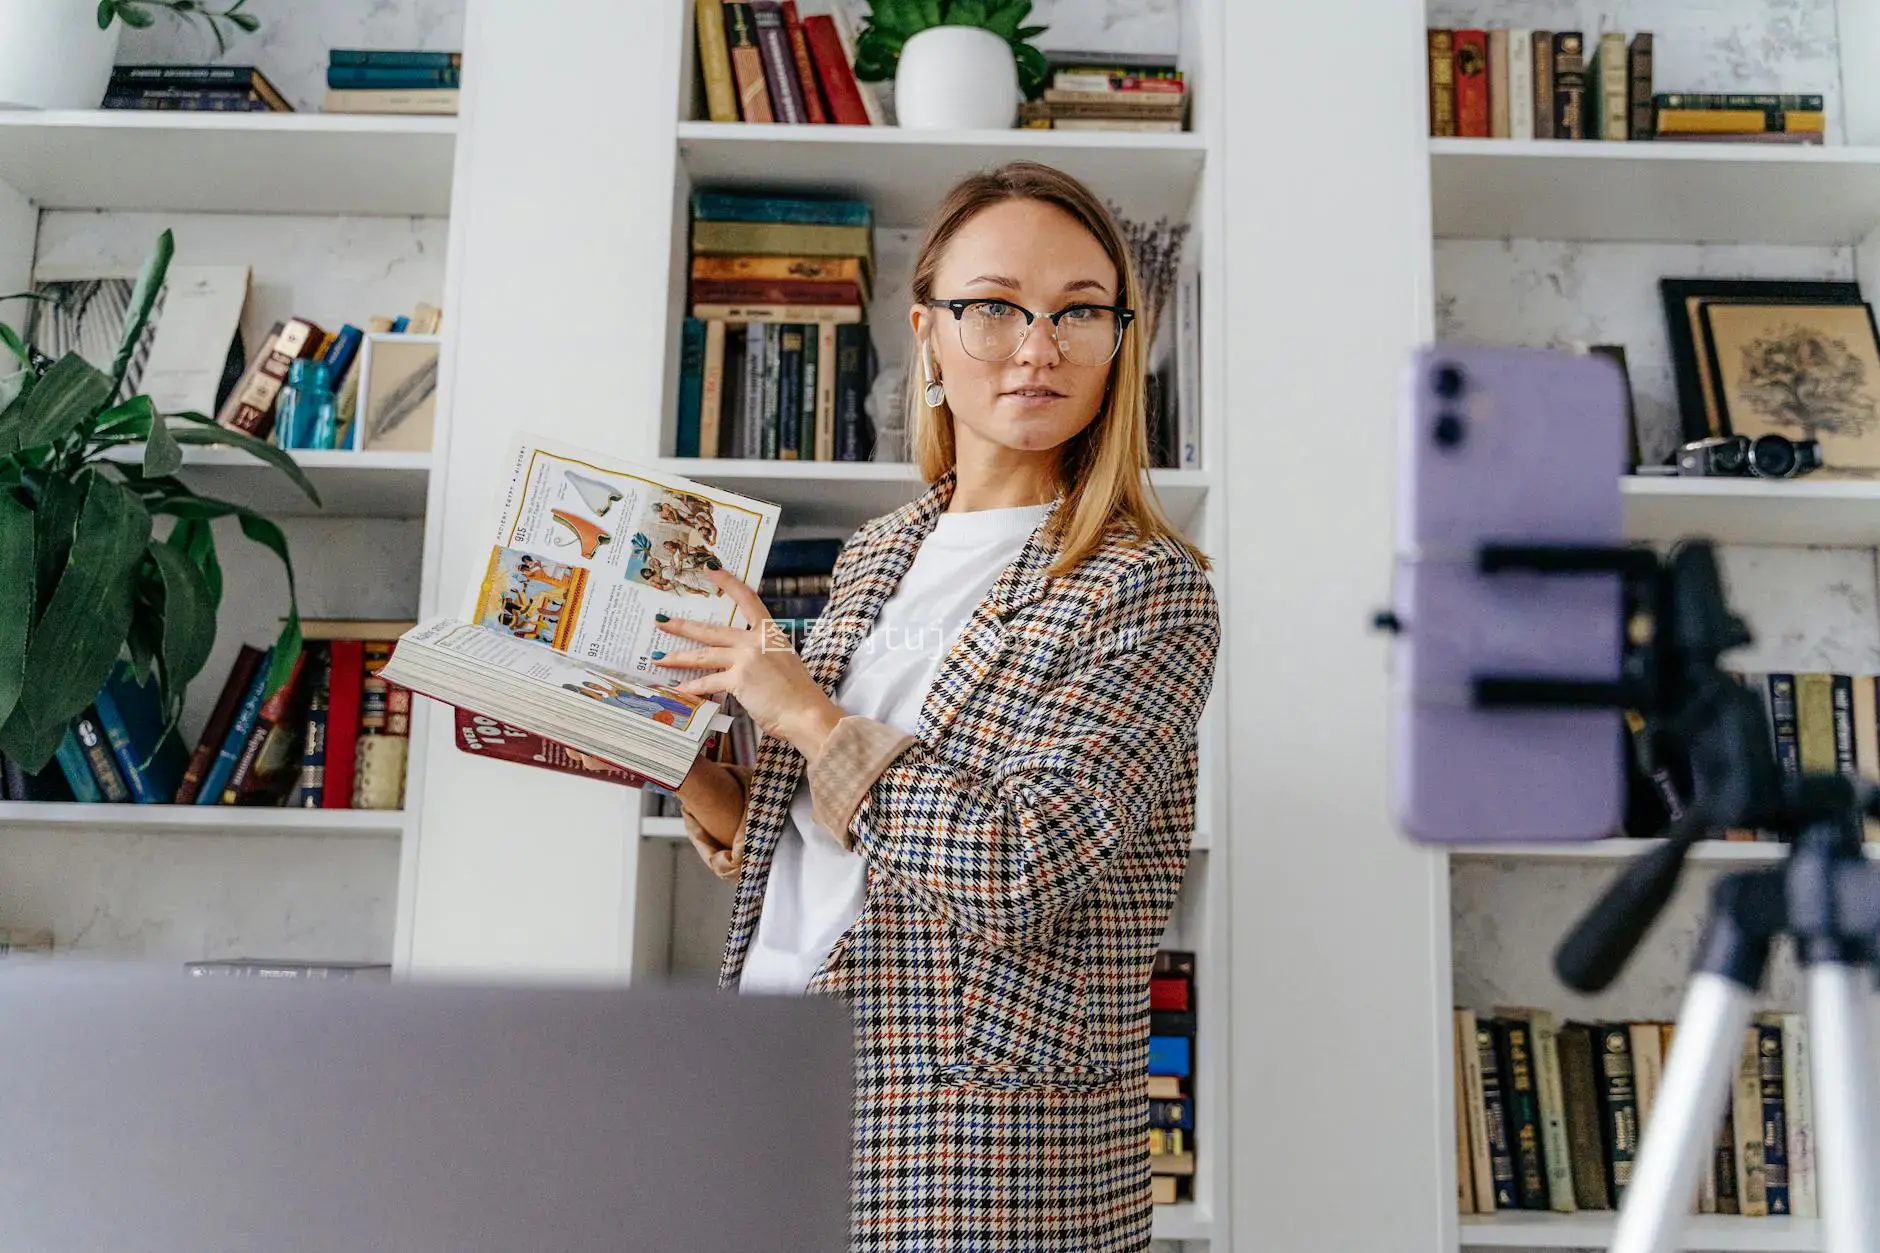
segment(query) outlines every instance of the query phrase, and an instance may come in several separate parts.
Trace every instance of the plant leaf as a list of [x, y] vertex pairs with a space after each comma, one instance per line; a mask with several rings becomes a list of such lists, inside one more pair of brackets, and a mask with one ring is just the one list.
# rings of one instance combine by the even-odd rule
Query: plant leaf
[[222, 579], [212, 526], [207, 520], [178, 518], [166, 542], [197, 567], [215, 605], [220, 606], [222, 594]]
[[110, 395], [115, 395], [123, 383], [131, 360], [149, 322], [150, 314], [162, 289], [169, 264], [174, 252], [173, 232], [166, 228], [160, 234], [140, 273], [130, 298], [130, 310], [112, 369]]
[[1022, 26], [1017, 29], [1013, 38], [1017, 41], [1024, 41], [1032, 39], [1046, 32], [1050, 29], [1046, 24], [1036, 26]]
[[108, 400], [113, 386], [110, 379], [75, 353], [69, 353], [56, 362], [30, 391], [20, 397], [24, 401], [11, 424], [0, 419], [0, 456], [18, 449], [53, 444], [89, 421]]
[[33, 366], [32, 356], [16, 332], [9, 326], [0, 323], [0, 342], [29, 369]]
[[290, 602], [289, 610], [274, 647], [264, 698], [273, 694], [289, 677], [301, 651], [302, 635], [298, 611], [295, 575], [285, 536], [274, 522], [251, 511], [243, 509], [237, 513], [243, 533], [248, 539], [272, 550], [281, 560], [287, 578]]
[[202, 445], [224, 445], [241, 449], [281, 470], [316, 506], [322, 503], [316, 488], [299, 465], [288, 452], [264, 441], [221, 425], [201, 414], [185, 412], [171, 415], [197, 424], [206, 429], [183, 428], [172, 432], [173, 437], [179, 444]]
[[40, 487], [36, 511], [35, 544], [35, 618], [41, 616], [49, 605], [60, 578], [68, 564], [85, 495], [84, 482], [61, 476], [54, 476], [46, 479]]
[[54, 747], [65, 725], [94, 699], [124, 647], [133, 616], [137, 569], [148, 545], [153, 520], [141, 501], [124, 485], [104, 475], [90, 471], [69, 560], [28, 647], [26, 669], [33, 677], [0, 735], [0, 750], [19, 757], [29, 772], [43, 766], [51, 751], [33, 759], [49, 740]]
[[[953, 0], [946, 15], [946, 25], [967, 26], [994, 29], [994, 16], [989, 10], [985, 0]], [[996, 31], [1004, 37], [1006, 32]]]
[[241, 28], [244, 32], [252, 34], [259, 30], [259, 21], [253, 15], [235, 12], [232, 10], [225, 14], [229, 21]]
[[94, 440], [104, 440], [120, 436], [129, 436], [135, 439], [146, 438], [150, 424], [156, 420], [158, 414], [149, 396], [139, 395], [130, 398], [98, 415], [98, 424], [94, 432]]
[[140, 29], [150, 27], [154, 22], [154, 15], [132, 4], [120, 0], [116, 7], [117, 15], [129, 26]]
[[142, 469], [147, 475], [162, 476], [173, 474], [181, 467], [183, 460], [182, 450], [166, 422], [159, 415], [150, 423]]
[[1044, 53], [1035, 46], [1028, 44], [1014, 44], [1014, 52], [1021, 89], [1027, 99], [1037, 99], [1041, 96], [1050, 77], [1049, 65]]
[[183, 691], [205, 665], [216, 638], [215, 600], [198, 567], [182, 552], [163, 542], [152, 542], [147, 548], [162, 577], [162, 613], [159, 625], [161, 643], [158, 653], [162, 662], [162, 693], [167, 711], [173, 701], [179, 702]]
[[0, 493], [0, 726], [11, 716], [21, 694], [35, 608], [34, 551], [34, 514], [9, 493]]
[[859, 81], [875, 82], [893, 78], [905, 38], [878, 30], [871, 30], [858, 37], [853, 70]]
[[97, 24], [101, 30], [107, 29], [115, 13], [113, 0], [99, 0], [96, 15]]

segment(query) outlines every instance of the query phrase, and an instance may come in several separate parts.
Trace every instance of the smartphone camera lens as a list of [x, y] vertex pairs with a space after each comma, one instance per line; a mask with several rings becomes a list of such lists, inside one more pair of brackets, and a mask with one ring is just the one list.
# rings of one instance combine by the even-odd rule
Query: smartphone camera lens
[[1453, 400], [1463, 392], [1465, 383], [1461, 370], [1452, 365], [1443, 365], [1435, 372], [1434, 387], [1437, 395], [1445, 399]]
[[1465, 427], [1463, 419], [1455, 413], [1443, 413], [1437, 417], [1432, 430], [1432, 436], [1437, 446], [1445, 450], [1457, 448], [1463, 441], [1465, 436]]

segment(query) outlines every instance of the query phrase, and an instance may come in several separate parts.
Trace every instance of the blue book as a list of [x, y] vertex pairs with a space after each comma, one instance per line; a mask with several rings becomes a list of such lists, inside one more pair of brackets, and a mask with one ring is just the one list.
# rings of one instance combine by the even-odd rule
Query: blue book
[[327, 87], [337, 90], [427, 90], [460, 88], [461, 72], [458, 67], [371, 66], [353, 66], [329, 65], [326, 75]]
[[329, 66], [367, 66], [440, 69], [461, 67], [462, 52], [447, 51], [332, 49], [329, 55]]
[[116, 664], [93, 702], [109, 747], [136, 804], [160, 804], [172, 801], [187, 764], [187, 751], [173, 727], [165, 734], [164, 717], [154, 679], [148, 686], [137, 682], [127, 664], [121, 661]]
[[238, 762], [248, 738], [254, 727], [265, 694], [273, 648], [269, 647], [264, 653], [255, 675], [231, 724], [218, 753], [205, 778], [195, 801], [199, 805], [214, 805], [219, 803], [221, 795]]
[[706, 328], [704, 320], [688, 317], [683, 320], [678, 410], [675, 435], [674, 456], [682, 458], [697, 458], [699, 454]]
[[407, 333], [410, 324], [410, 320], [409, 316], [401, 315], [394, 320], [390, 333]]
[[859, 200], [802, 198], [759, 194], [699, 191], [692, 196], [692, 215], [695, 220], [861, 226], [872, 226], [872, 210], [868, 202]]
[[87, 803], [101, 803], [104, 798], [72, 728], [68, 726], [61, 739], [55, 753], [55, 759], [76, 800]]
[[1151, 1036], [1149, 1040], [1148, 1075], [1169, 1075], [1186, 1077], [1192, 1072], [1191, 1041], [1188, 1037], [1168, 1036]]

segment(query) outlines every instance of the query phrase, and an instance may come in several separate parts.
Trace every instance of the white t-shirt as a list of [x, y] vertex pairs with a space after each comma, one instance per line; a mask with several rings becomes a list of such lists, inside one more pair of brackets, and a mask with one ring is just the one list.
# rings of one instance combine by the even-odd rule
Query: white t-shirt
[[[1015, 560], [1049, 508], [1039, 505], [942, 514], [868, 635], [860, 643], [833, 698], [845, 713], [875, 719], [914, 734], [926, 693], [958, 634], [1006, 567]], [[758, 929], [747, 954], [739, 984], [742, 991], [800, 993], [862, 907], [866, 884], [864, 861], [813, 819], [807, 780], [800, 780], [771, 864]]]

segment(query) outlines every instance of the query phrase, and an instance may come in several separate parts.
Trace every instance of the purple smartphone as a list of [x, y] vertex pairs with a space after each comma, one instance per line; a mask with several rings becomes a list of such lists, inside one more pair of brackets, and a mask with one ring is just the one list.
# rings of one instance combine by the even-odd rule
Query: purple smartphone
[[1402, 832], [1421, 842], [1451, 844], [1595, 839], [1615, 833], [1625, 796], [1620, 710], [1614, 709], [1477, 708], [1469, 703], [1469, 680], [1480, 674], [1616, 681], [1621, 661], [1622, 591], [1615, 574], [1476, 573], [1476, 552], [1482, 543], [1622, 543], [1621, 478], [1628, 444], [1623, 379], [1608, 358], [1534, 349], [1435, 346], [1414, 356], [1401, 432], [1394, 605], [1392, 807]]

